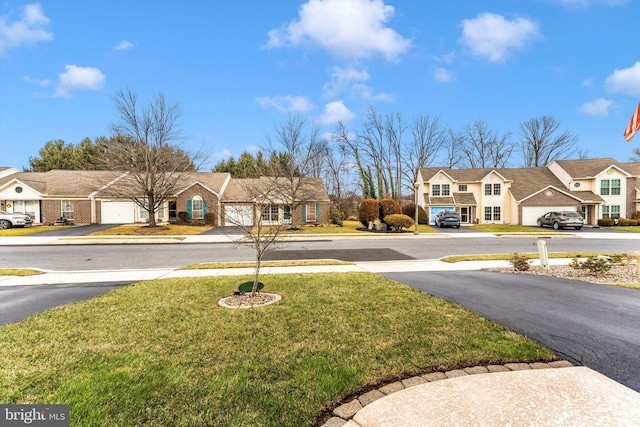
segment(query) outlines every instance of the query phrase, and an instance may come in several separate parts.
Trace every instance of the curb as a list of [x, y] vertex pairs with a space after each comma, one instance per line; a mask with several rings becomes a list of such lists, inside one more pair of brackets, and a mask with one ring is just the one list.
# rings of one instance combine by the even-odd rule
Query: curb
[[415, 376], [391, 383], [364, 393], [346, 403], [339, 405], [332, 410], [330, 418], [324, 419], [322, 424], [313, 424], [322, 427], [340, 427], [346, 424], [363, 408], [373, 402], [381, 398], [399, 391], [421, 384], [465, 376], [503, 372], [527, 370], [573, 367], [571, 363], [565, 360], [560, 360], [547, 363], [542, 362], [524, 363], [509, 363], [497, 365], [476, 366], [445, 371], [438, 371], [426, 374]]

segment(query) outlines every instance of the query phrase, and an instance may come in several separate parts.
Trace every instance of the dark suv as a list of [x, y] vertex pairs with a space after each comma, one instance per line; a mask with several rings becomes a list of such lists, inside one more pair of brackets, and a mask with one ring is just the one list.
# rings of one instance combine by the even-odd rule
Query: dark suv
[[436, 215], [435, 220], [436, 225], [441, 228], [444, 227], [449, 227], [460, 228], [460, 216], [456, 212], [450, 211], [442, 211]]
[[573, 227], [577, 230], [580, 230], [583, 226], [584, 221], [582, 217], [579, 213], [572, 211], [551, 211], [538, 218], [537, 223], [538, 227], [550, 226], [557, 230], [557, 229], [569, 227]]

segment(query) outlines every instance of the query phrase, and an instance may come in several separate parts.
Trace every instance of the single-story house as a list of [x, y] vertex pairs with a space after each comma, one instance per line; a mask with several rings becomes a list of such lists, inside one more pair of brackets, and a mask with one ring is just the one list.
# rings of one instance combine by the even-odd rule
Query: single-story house
[[[141, 196], [130, 191], [137, 188], [132, 182], [133, 177], [127, 173], [115, 171], [88, 171], [54, 170], [46, 172], [21, 172], [14, 168], [0, 168], [0, 209], [12, 213], [23, 213], [32, 216], [34, 223], [52, 223], [59, 218], [64, 218], [76, 224], [109, 224], [142, 223], [148, 220], [149, 212], [131, 200]], [[176, 220], [180, 212], [184, 212], [188, 219], [203, 219], [207, 212], [213, 212], [215, 225], [232, 225], [224, 216], [239, 211], [241, 205], [252, 205], [249, 189], [261, 186], [242, 184], [247, 180], [231, 178], [229, 173], [191, 172], [179, 175], [171, 193], [156, 213], [157, 222], [168, 222]], [[280, 198], [270, 203], [270, 219], [280, 218], [293, 224], [329, 222], [330, 201], [321, 180], [316, 178], [303, 178], [305, 190], [297, 192], [297, 196], [311, 198], [296, 201], [297, 210], [291, 215], [286, 214], [287, 206], [291, 205], [286, 196], [286, 187], [279, 189]], [[274, 183], [273, 179], [263, 178], [256, 180], [264, 189], [267, 183]], [[246, 221], [257, 221], [258, 212], [254, 212]], [[261, 211], [261, 219], [266, 213]], [[278, 216], [274, 213], [277, 206]]]

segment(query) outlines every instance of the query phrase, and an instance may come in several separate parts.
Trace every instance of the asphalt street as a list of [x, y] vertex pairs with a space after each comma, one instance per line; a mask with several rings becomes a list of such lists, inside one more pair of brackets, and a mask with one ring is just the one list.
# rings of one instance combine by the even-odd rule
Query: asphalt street
[[587, 366], [635, 390], [640, 392], [640, 294], [638, 290], [542, 276], [508, 274], [485, 271], [468, 271], [464, 272], [419, 272], [385, 273], [383, 275], [467, 308], [516, 332], [529, 337], [556, 352], [559, 356], [579, 365]]

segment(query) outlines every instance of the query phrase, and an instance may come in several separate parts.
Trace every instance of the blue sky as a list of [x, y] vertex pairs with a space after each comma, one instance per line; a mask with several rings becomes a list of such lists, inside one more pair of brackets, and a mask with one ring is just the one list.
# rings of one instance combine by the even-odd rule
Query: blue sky
[[108, 126], [116, 117], [111, 97], [115, 90], [131, 89], [146, 103], [160, 91], [182, 108], [182, 127], [191, 149], [203, 148], [211, 154], [203, 169], [208, 171], [219, 160], [265, 144], [265, 137], [291, 113], [303, 115], [329, 135], [340, 119], [357, 131], [369, 105], [380, 113], [399, 112], [409, 121], [419, 113], [430, 114], [457, 130], [480, 118], [499, 133], [513, 132], [512, 142], [517, 142], [520, 122], [548, 114], [561, 121], [561, 129], [574, 132], [589, 157], [613, 157], [626, 162], [640, 142], [637, 138], [626, 144], [622, 134], [640, 98], [640, 51], [637, 47], [639, 6], [636, 0], [466, 0], [438, 2], [407, 0], [212, 1], [126, 0], [45, 0], [38, 2], [0, 0], [0, 165], [23, 168], [48, 140], [60, 139], [76, 144], [86, 137], [108, 136]]

